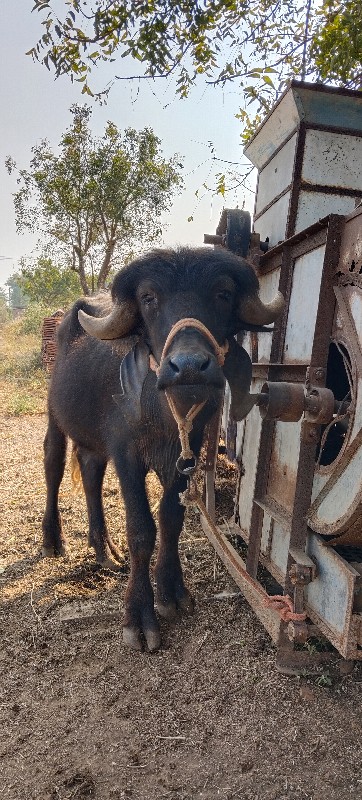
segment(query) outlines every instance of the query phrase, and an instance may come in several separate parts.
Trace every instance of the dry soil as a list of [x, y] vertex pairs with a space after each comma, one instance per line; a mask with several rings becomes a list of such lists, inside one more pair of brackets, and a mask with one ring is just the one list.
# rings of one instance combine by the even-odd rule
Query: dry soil
[[[69, 546], [69, 558], [52, 560], [40, 557], [41, 523], [44, 504], [42, 445], [47, 418], [42, 416], [1, 417], [2, 476], [0, 574], [1, 605], [0, 696], [0, 800], [80, 800], [85, 798], [151, 800], [284, 800], [344, 800], [362, 798], [361, 720], [362, 670], [358, 664], [350, 674], [326, 671], [317, 678], [286, 677], [276, 672], [274, 646], [207, 543], [195, 515], [189, 512], [180, 548], [187, 582], [197, 601], [193, 618], [181, 618], [173, 625], [162, 623], [163, 647], [157, 654], [131, 652], [122, 645], [120, 622], [128, 567], [126, 553], [124, 569], [118, 576], [95, 568], [93, 553], [87, 549], [85, 498], [73, 494], [68, 469], [62, 486], [60, 504]], [[110, 530], [118, 543], [124, 543], [124, 515], [114, 474], [108, 470], [105, 488], [105, 501]], [[157, 506], [158, 486], [151, 480], [149, 489], [153, 506]]]

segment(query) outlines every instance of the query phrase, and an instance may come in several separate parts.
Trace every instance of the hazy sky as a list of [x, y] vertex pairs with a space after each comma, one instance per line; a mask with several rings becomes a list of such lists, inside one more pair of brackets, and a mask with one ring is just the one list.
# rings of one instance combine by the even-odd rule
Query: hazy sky
[[[215, 171], [207, 143], [212, 142], [218, 157], [245, 164], [240, 141], [240, 124], [234, 116], [243, 100], [236, 85], [224, 91], [208, 88], [200, 84], [186, 102], [175, 98], [174, 85], [166, 81], [160, 81], [116, 82], [111, 92], [108, 105], [101, 107], [87, 98], [86, 102], [94, 108], [91, 125], [95, 134], [102, 134], [106, 121], [111, 120], [121, 128], [129, 126], [141, 128], [149, 124], [162, 141], [164, 154], [168, 157], [177, 152], [184, 157], [184, 175], [186, 190], [174, 203], [163, 238], [166, 244], [185, 243], [202, 244], [204, 232], [214, 232], [223, 206], [234, 207], [245, 202], [245, 207], [252, 211], [253, 195], [241, 189], [238, 193], [230, 192], [224, 201], [208, 192], [199, 203], [194, 194], [206, 182], [213, 186], [212, 175]], [[17, 267], [18, 259], [24, 255], [29, 255], [36, 243], [36, 238], [27, 234], [17, 235], [15, 227], [12, 194], [16, 188], [15, 178], [7, 174], [4, 165], [5, 156], [12, 155], [19, 167], [28, 168], [31, 155], [31, 147], [42, 138], [47, 138], [55, 150], [64, 130], [69, 126], [71, 119], [69, 108], [73, 102], [85, 102], [78, 85], [65, 77], [56, 80], [43, 66], [34, 63], [24, 52], [36, 43], [42, 32], [39, 15], [31, 12], [32, 0], [0, 0], [0, 101], [1, 115], [0, 138], [0, 285]], [[95, 73], [101, 87], [111, 74], [109, 66]], [[130, 75], [135, 72], [134, 62], [130, 62]], [[192, 213], [195, 220], [190, 223], [186, 220]], [[115, 63], [110, 69], [120, 71]], [[224, 171], [226, 165], [220, 164], [220, 172]]]

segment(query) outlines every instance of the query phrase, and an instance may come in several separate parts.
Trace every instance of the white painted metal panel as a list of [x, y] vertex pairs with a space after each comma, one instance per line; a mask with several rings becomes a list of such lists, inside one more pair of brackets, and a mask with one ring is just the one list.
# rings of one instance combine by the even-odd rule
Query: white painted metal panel
[[308, 130], [306, 134], [302, 172], [302, 179], [315, 185], [350, 188], [362, 191], [362, 138], [323, 130]]
[[258, 333], [258, 363], [269, 363], [270, 357], [271, 347], [272, 341], [272, 337], [271, 333]]
[[289, 551], [290, 531], [283, 527], [280, 523], [274, 522], [271, 542], [270, 555], [270, 560], [280, 571], [284, 576], [286, 572]]
[[325, 193], [317, 191], [315, 192], [310, 192], [306, 190], [302, 190], [299, 195], [298, 208], [295, 229], [295, 233], [303, 230], [319, 220], [331, 214], [338, 214], [345, 215], [351, 213], [355, 207], [355, 198], [336, 194]]
[[267, 492], [268, 496], [272, 497], [280, 506], [292, 511], [296, 485], [296, 472], [298, 463], [300, 447], [300, 436], [301, 422], [291, 423], [277, 421], [275, 425], [274, 435], [270, 465], [270, 471]]
[[289, 186], [292, 182], [295, 150], [296, 148], [297, 135], [295, 134], [286, 143], [259, 175], [256, 200], [255, 212], [258, 214]]
[[285, 239], [286, 232], [290, 198], [290, 190], [280, 198], [254, 222], [254, 230], [259, 233], [262, 241], [269, 237], [269, 246], [272, 247]]
[[273, 521], [270, 515], [264, 512], [263, 517], [263, 521], [261, 541], [261, 553], [265, 556], [269, 553], [270, 541], [272, 533], [273, 525]]
[[284, 363], [299, 362], [309, 364], [311, 355], [314, 336], [325, 250], [325, 244], [295, 260], [292, 287], [289, 307], [285, 341], [284, 358]]
[[345, 631], [352, 611], [352, 602], [353, 594], [351, 586], [357, 576], [356, 571], [340, 558], [331, 548], [327, 548], [324, 543], [317, 534], [310, 533], [308, 536], [306, 552], [315, 562], [317, 566], [317, 576], [311, 583], [306, 586], [305, 592], [307, 605], [312, 609], [335, 631], [341, 634]]
[[292, 92], [290, 90], [275, 107], [264, 123], [259, 129], [255, 137], [245, 149], [244, 152], [247, 158], [260, 170], [279, 147], [289, 136], [296, 128], [299, 122], [299, 115]]

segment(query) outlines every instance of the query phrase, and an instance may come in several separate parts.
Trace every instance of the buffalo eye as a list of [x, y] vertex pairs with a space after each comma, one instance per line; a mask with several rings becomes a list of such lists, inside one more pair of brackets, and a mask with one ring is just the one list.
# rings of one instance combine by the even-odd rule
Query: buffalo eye
[[216, 294], [216, 299], [221, 302], [225, 304], [231, 304], [233, 299], [233, 295], [232, 291], [226, 290], [219, 290]]
[[141, 302], [144, 308], [149, 309], [157, 307], [157, 297], [154, 293], [148, 292], [141, 296]]

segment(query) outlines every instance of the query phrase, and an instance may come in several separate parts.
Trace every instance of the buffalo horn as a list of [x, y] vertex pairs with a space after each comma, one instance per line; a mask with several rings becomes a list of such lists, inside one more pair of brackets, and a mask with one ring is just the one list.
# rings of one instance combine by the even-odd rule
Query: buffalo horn
[[245, 323], [261, 326], [271, 324], [279, 317], [283, 310], [285, 303], [283, 296], [279, 291], [270, 303], [263, 304], [258, 295], [242, 299], [239, 305], [239, 316]]
[[128, 334], [134, 326], [136, 319], [136, 313], [135, 306], [131, 303], [124, 302], [120, 304], [115, 304], [111, 312], [106, 317], [97, 317], [89, 315], [82, 310], [78, 310], [78, 318], [80, 323], [87, 333], [99, 339], [108, 340], [119, 338]]

